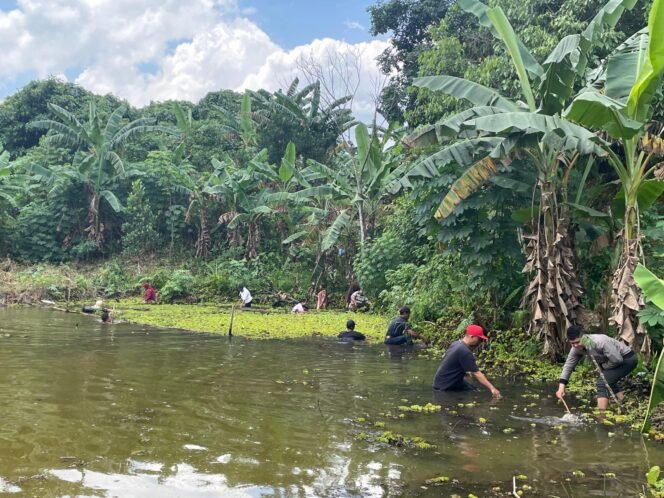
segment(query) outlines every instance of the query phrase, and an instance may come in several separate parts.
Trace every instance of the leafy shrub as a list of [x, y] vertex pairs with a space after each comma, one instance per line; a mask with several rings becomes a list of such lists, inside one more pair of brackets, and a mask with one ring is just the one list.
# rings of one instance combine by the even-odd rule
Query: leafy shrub
[[177, 300], [183, 300], [192, 296], [195, 286], [195, 278], [189, 270], [176, 270], [171, 276], [163, 287], [159, 290], [159, 298], [162, 302], [171, 303]]

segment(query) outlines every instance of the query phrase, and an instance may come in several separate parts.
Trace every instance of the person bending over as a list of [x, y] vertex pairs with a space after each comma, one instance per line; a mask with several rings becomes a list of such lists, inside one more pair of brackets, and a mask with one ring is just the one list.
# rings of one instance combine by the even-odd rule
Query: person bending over
[[[578, 362], [587, 355], [592, 356], [602, 370], [603, 375], [620, 402], [624, 397], [624, 393], [619, 381], [630, 373], [637, 365], [638, 359], [635, 353], [625, 344], [604, 334], [584, 334], [581, 326], [572, 326], [567, 329], [567, 339], [572, 347], [563, 367], [556, 396], [560, 399], [564, 398], [567, 383]], [[598, 373], [596, 384], [597, 388], [597, 405], [599, 410], [607, 410], [609, 402], [609, 392], [602, 376]]]
[[389, 325], [385, 338], [384, 344], [391, 345], [403, 345], [412, 344], [414, 339], [421, 339], [425, 344], [429, 343], [428, 339], [414, 330], [409, 322], [408, 322], [411, 312], [409, 307], [405, 306], [399, 310], [399, 316], [393, 319]]
[[500, 398], [500, 393], [479, 369], [471, 349], [477, 346], [480, 342], [488, 339], [479, 325], [469, 325], [463, 338], [453, 343], [447, 350], [433, 380], [433, 389], [443, 391], [465, 391], [476, 389], [463, 378], [468, 372], [490, 391], [493, 397]]

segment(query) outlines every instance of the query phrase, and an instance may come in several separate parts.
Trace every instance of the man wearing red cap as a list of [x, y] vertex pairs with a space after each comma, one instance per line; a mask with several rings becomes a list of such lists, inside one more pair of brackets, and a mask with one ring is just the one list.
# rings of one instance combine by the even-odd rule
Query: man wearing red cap
[[434, 377], [433, 388], [442, 391], [459, 391], [474, 390], [473, 386], [464, 380], [465, 373], [470, 373], [496, 397], [500, 397], [500, 393], [478, 368], [471, 349], [479, 344], [481, 340], [488, 340], [481, 327], [475, 324], [467, 326], [464, 338], [455, 342], [448, 348]]

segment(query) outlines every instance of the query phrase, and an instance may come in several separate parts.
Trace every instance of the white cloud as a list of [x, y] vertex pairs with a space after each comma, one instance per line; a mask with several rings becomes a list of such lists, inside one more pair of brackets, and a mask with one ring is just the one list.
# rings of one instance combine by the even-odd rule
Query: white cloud
[[[171, 99], [198, 100], [208, 92], [224, 88], [236, 90], [265, 88], [275, 90], [298, 74], [298, 62], [303, 56], [323, 62], [329, 54], [353, 54], [361, 61], [360, 84], [354, 106], [359, 115], [374, 111], [371, 96], [375, 82], [380, 76], [374, 58], [387, 47], [387, 42], [377, 40], [353, 45], [334, 39], [315, 40], [308, 44], [285, 51], [254, 23], [245, 17], [251, 13], [240, 7], [236, 0], [68, 0], [19, 0], [15, 10], [0, 13], [0, 81], [24, 73], [34, 72], [40, 77], [76, 69], [80, 73], [73, 80], [90, 90], [101, 93], [112, 93], [140, 106], [150, 102]], [[145, 63], [156, 69], [149, 72], [141, 71]], [[348, 27], [361, 28], [358, 23], [347, 23]]]

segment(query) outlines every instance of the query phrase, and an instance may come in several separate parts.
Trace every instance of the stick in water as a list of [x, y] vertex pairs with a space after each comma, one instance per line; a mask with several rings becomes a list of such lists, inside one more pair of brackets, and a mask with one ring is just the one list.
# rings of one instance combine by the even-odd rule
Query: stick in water
[[571, 412], [567, 404], [564, 399], [565, 398], [560, 398], [560, 399], [564, 405], [567, 412], [567, 413], [571, 414]]
[[234, 335], [232, 333], [233, 322], [234, 316], [234, 305], [232, 305], [230, 322], [228, 334], [230, 336]]

